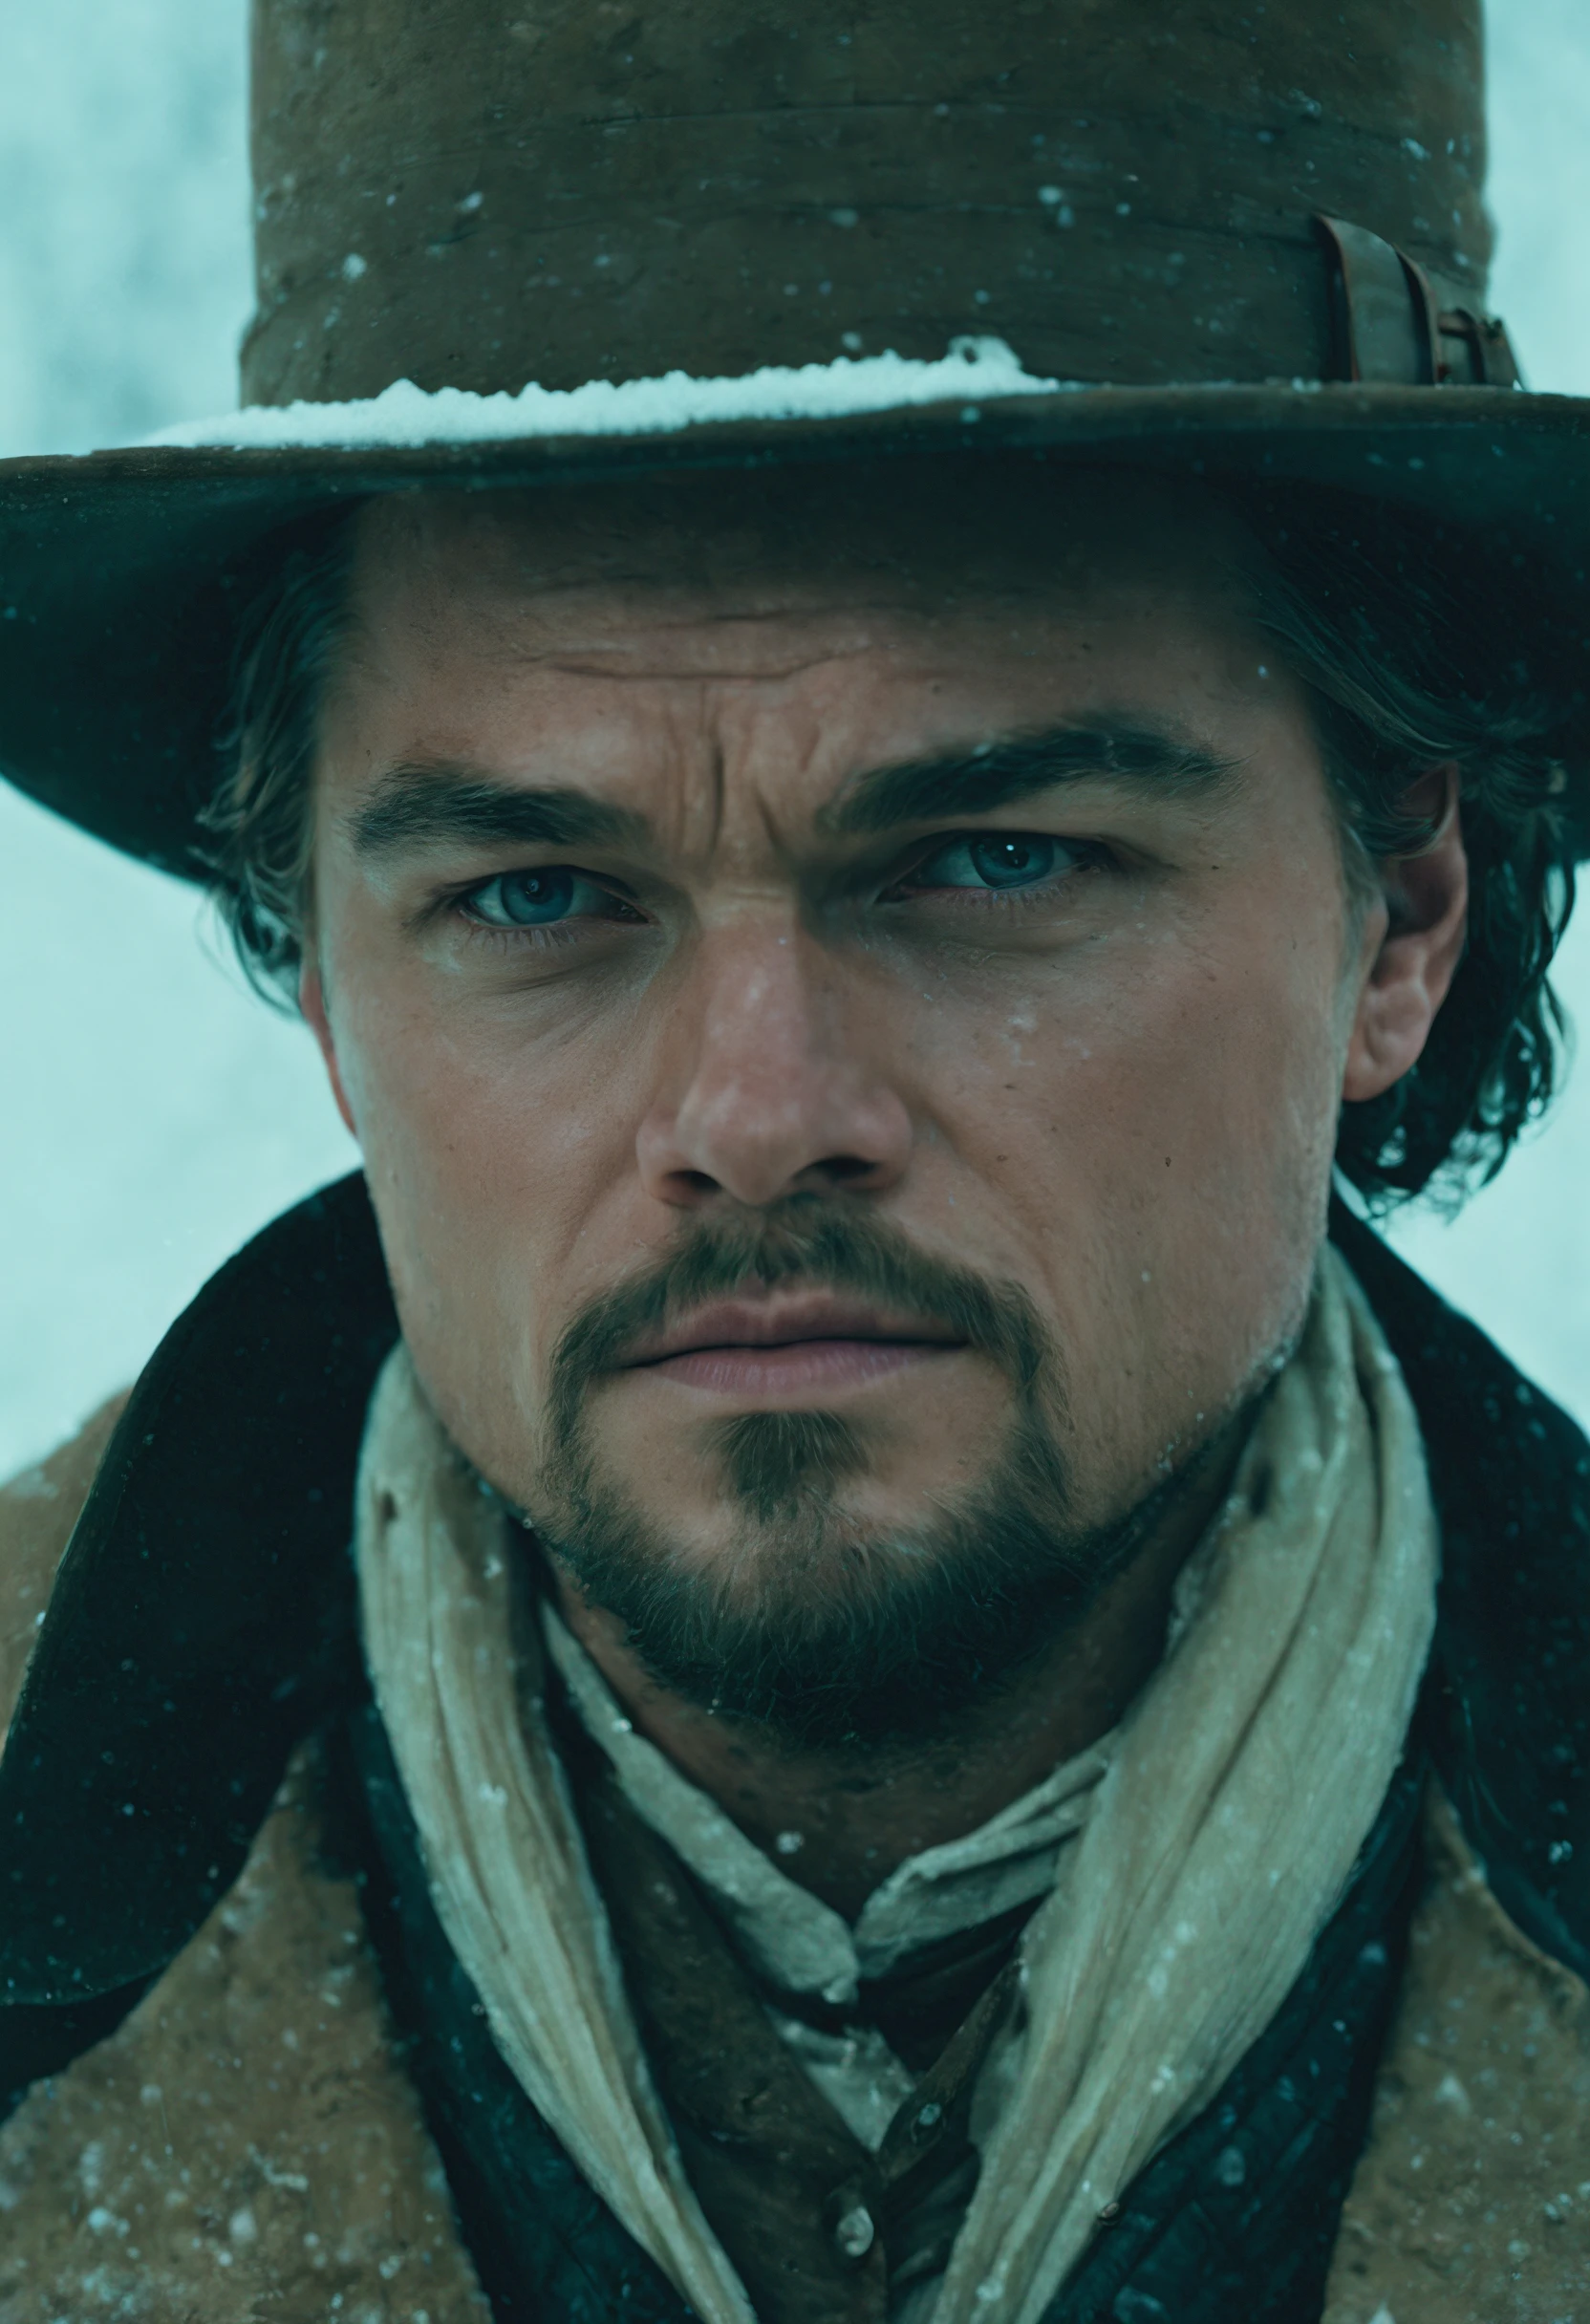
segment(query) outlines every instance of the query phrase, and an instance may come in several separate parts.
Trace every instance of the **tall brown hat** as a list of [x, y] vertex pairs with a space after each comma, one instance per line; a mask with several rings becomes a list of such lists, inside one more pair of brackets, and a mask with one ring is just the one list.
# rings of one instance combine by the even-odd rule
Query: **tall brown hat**
[[0, 768], [26, 790], [113, 842], [180, 871], [192, 868], [192, 816], [211, 785], [235, 612], [269, 536], [324, 505], [422, 485], [540, 484], [675, 466], [916, 456], [953, 449], [1146, 462], [1340, 486], [1473, 525], [1555, 571], [1559, 597], [1582, 597], [1590, 529], [1590, 403], [1520, 394], [1505, 332], [1487, 315], [1481, 0], [682, 0], [652, 11], [633, 0], [255, 0], [253, 127], [259, 309], [243, 349], [244, 413], [164, 445], [0, 463]]

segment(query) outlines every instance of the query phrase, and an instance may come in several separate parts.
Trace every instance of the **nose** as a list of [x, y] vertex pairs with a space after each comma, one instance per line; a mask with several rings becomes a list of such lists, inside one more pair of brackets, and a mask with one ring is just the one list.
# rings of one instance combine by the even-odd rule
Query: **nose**
[[702, 937], [688, 987], [675, 1009], [662, 1085], [637, 1133], [637, 1158], [646, 1192], [676, 1207], [694, 1208], [724, 1194], [745, 1206], [766, 1206], [795, 1192], [883, 1192], [897, 1181], [906, 1168], [912, 1142], [911, 1115], [899, 1094], [872, 1061], [878, 1050], [865, 1041], [866, 995], [847, 988], [836, 964], [796, 925], [715, 931]]

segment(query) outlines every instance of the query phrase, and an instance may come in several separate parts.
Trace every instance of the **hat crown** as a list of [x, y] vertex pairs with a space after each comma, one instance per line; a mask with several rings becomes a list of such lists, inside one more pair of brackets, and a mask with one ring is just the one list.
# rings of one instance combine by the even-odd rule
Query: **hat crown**
[[258, 306], [242, 362], [247, 401], [335, 400], [374, 395], [398, 377], [485, 392], [683, 371], [708, 376], [884, 351], [933, 358], [967, 331], [1001, 335], [1035, 374], [1117, 384], [1331, 377], [1334, 364], [1330, 278], [1314, 221], [1322, 212], [1367, 228], [1432, 271], [1448, 293], [1482, 305], [1491, 237], [1484, 205], [1483, 55], [1479, 0], [812, 0], [774, 12], [746, 0], [678, 0], [666, 11], [603, 0], [254, 0], [254, 102]]

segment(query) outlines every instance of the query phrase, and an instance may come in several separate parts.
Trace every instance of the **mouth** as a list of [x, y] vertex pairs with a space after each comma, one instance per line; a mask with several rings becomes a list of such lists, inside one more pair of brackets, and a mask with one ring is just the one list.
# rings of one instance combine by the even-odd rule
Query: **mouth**
[[668, 1330], [637, 1344], [625, 1358], [623, 1369], [655, 1374], [684, 1387], [746, 1402], [774, 1403], [815, 1390], [826, 1394], [861, 1387], [963, 1349], [967, 1343], [928, 1318], [901, 1316], [823, 1293], [728, 1300], [700, 1309]]

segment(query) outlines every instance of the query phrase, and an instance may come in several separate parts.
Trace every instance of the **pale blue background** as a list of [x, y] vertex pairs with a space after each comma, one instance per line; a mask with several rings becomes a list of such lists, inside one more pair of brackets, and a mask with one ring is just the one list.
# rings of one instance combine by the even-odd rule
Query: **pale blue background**
[[[306, 1035], [244, 994], [189, 892], [85, 840], [0, 788], [0, 1474], [44, 1449], [140, 1366], [167, 1323], [220, 1259], [278, 1209], [354, 1162]], [[234, 348], [250, 305], [242, 0], [14, 0], [0, 11], [0, 454], [83, 449], [226, 408], [235, 400]], [[1510, 322], [1534, 385], [1590, 394], [1590, 12], [1584, 0], [1494, 0], [1492, 15], [1493, 206], [1501, 231], [1494, 303]], [[1399, 1236], [1417, 1261], [1560, 1398], [1590, 1422], [1590, 1072], [1541, 1133], [1455, 1224], [1411, 1217]], [[1562, 989], [1590, 1022], [1590, 913], [1563, 958]]]

